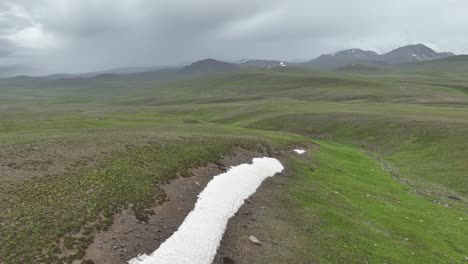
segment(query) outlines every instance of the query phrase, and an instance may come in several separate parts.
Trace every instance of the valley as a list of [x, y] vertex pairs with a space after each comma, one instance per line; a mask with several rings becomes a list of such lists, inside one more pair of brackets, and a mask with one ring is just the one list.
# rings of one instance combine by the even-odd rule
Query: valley
[[[100, 74], [96, 76], [63, 78], [21, 77], [0, 80], [0, 246], [0, 263], [101, 263], [98, 254], [115, 254], [115, 261], [124, 263], [138, 254], [153, 252], [178, 226], [169, 227], [153, 244], [154, 235], [133, 237], [126, 242], [115, 243], [113, 237], [126, 241], [124, 235], [116, 233], [120, 221], [132, 221], [136, 233], [153, 232], [161, 216], [159, 206], [173, 201], [164, 187], [169, 183], [200, 176], [196, 168], [211, 168], [204, 181], [228, 168], [246, 162], [257, 156], [278, 158], [286, 168], [282, 173], [267, 180], [230, 221], [214, 263], [464, 263], [467, 257], [468, 183], [466, 176], [468, 150], [468, 75], [460, 70], [468, 64], [462, 55], [381, 67], [373, 72], [348, 65], [347, 70], [319, 71], [289, 64], [285, 67], [262, 64], [241, 69], [213, 60], [205, 60], [183, 68], [124, 74]], [[178, 223], [189, 213], [201, 188], [197, 188], [177, 215]], [[307, 150], [304, 156], [291, 151], [298, 148]], [[252, 235], [262, 243], [260, 247], [249, 240]], [[220, 161], [228, 157], [235, 159], [224, 165]], [[240, 153], [250, 153], [241, 158], [233, 158]], [[145, 245], [145, 250], [137, 250], [140, 243]]]

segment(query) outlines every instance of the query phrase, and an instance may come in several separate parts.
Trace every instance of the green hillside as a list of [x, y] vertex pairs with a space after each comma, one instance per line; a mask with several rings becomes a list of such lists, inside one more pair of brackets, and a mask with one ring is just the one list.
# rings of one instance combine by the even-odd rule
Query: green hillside
[[[157, 186], [181, 174], [188, 174], [188, 168], [212, 162], [240, 147], [275, 154], [300, 146], [308, 148], [309, 158], [287, 157], [291, 177], [283, 188], [273, 195], [267, 210], [288, 215], [274, 222], [274, 214], [261, 220], [264, 232], [271, 231], [274, 225], [282, 227], [277, 236], [296, 235], [291, 246], [269, 252], [260, 263], [288, 257], [296, 263], [344, 263], [456, 263], [465, 261], [468, 254], [468, 178], [468, 78], [463, 57], [455, 57], [433, 62], [404, 66], [396, 70], [370, 73], [324, 73], [292, 68], [247, 70], [210, 76], [161, 78], [150, 73], [106, 78], [57, 80], [0, 80], [0, 202], [0, 263], [65, 262], [80, 258], [96, 232], [110, 225], [114, 213], [131, 205], [136, 214], [144, 218], [145, 210], [165, 196]], [[65, 238], [75, 254], [63, 258], [59, 244]], [[73, 235], [89, 222], [94, 223], [80, 240]], [[303, 226], [310, 227], [310, 234], [297, 228]]]

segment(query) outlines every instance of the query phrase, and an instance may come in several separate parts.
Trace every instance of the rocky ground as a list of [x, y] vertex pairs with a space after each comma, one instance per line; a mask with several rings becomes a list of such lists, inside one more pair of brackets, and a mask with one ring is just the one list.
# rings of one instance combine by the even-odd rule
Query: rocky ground
[[266, 255], [272, 255], [272, 252], [284, 252], [284, 244], [287, 244], [290, 237], [284, 237], [278, 241], [278, 235], [272, 232], [275, 228], [274, 218], [279, 217], [286, 217], [281, 210], [272, 204], [279, 202], [280, 196], [278, 192], [287, 183], [287, 179], [290, 175], [290, 171], [286, 165], [285, 170], [279, 174], [266, 180], [253, 196], [252, 195], [240, 209], [235, 217], [231, 218], [229, 222], [225, 233], [217, 254], [213, 263], [236, 264], [247, 264], [256, 263]]
[[215, 164], [209, 164], [208, 166], [194, 169], [192, 177], [186, 178], [181, 177], [162, 187], [165, 191], [168, 198], [166, 202], [151, 209], [155, 213], [150, 217], [148, 222], [141, 222], [137, 220], [133, 213], [129, 210], [123, 210], [119, 215], [115, 216], [113, 224], [108, 230], [95, 235], [94, 241], [87, 250], [84, 258], [74, 263], [116, 264], [127, 263], [128, 260], [142, 254], [149, 254], [156, 250], [160, 245], [176, 231], [189, 212], [193, 210], [198, 195], [213, 177], [223, 172], [228, 168], [243, 163], [250, 162], [255, 157], [264, 156], [261, 153], [238, 150], [235, 155], [227, 157]]

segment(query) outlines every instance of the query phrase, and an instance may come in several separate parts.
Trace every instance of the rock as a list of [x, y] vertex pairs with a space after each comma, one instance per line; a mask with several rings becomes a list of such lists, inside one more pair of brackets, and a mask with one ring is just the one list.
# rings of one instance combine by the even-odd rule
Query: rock
[[83, 264], [93, 264], [96, 263], [92, 260], [84, 260], [80, 263]]
[[262, 244], [255, 236], [251, 236], [250, 235], [249, 240], [256, 245], [262, 245]]
[[448, 198], [454, 200], [459, 201], [463, 200], [461, 198], [454, 196], [448, 196]]
[[235, 264], [235, 261], [232, 259], [228, 257], [224, 257], [222, 260], [223, 263], [228, 264]]

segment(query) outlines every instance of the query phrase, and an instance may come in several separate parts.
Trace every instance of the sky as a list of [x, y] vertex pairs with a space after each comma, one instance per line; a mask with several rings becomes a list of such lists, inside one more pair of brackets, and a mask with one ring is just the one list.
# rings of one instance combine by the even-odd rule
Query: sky
[[0, 75], [28, 74], [37, 75], [64, 72], [73, 73], [94, 71], [122, 67], [181, 65], [205, 58], [233, 61], [244, 59], [310, 60], [321, 54], [352, 48], [361, 48], [382, 53], [406, 44], [423, 43], [438, 51], [451, 51], [459, 54], [468, 52], [468, 0], [355, 0], [351, 1], [335, 0], [162, 0], [0, 0]]

